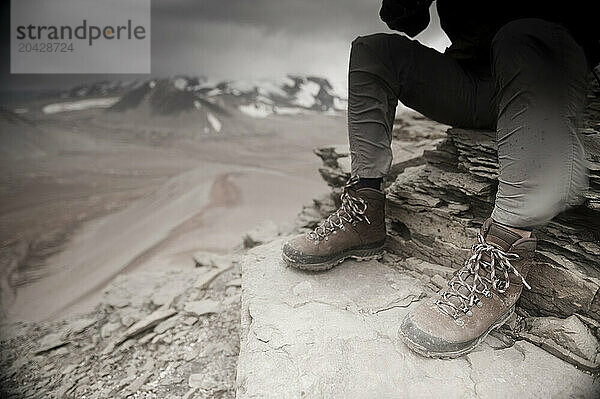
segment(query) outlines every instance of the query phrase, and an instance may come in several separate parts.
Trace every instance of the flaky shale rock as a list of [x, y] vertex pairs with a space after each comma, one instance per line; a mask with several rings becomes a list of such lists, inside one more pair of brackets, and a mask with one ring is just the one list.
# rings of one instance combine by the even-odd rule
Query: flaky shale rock
[[[424, 150], [413, 157], [395, 157], [392, 169], [400, 172], [388, 179], [386, 211], [388, 219], [389, 249], [404, 257], [412, 257], [454, 269], [461, 267], [482, 223], [491, 213], [497, 188], [498, 163], [494, 132], [450, 128], [443, 139], [432, 139], [425, 135], [419, 136], [405, 119], [396, 121], [393, 144], [394, 152], [400, 154], [399, 149], [413, 149], [415, 136], [423, 141]], [[600, 101], [600, 90], [596, 87], [585, 113], [584, 125], [581, 131], [590, 167], [590, 185], [584, 204], [557, 216], [546, 226], [536, 230], [538, 249], [534, 265], [527, 279], [533, 289], [524, 291], [519, 305], [534, 315], [545, 316], [568, 317], [575, 313], [600, 321]], [[320, 174], [333, 188], [333, 199], [339, 194], [340, 176], [348, 176], [347, 161], [340, 148], [317, 150], [324, 164]]]
[[[447, 130], [447, 137], [432, 150], [424, 152], [424, 164], [405, 169], [388, 188], [388, 213], [391, 235], [390, 248], [398, 253], [419, 258], [454, 268], [460, 267], [479, 228], [492, 211], [497, 185], [498, 164], [494, 132], [457, 129]], [[590, 167], [590, 187], [583, 205], [557, 216], [546, 226], [537, 230], [538, 248], [535, 264], [527, 277], [532, 290], [525, 290], [519, 304], [534, 315], [548, 315], [566, 318], [577, 312], [600, 322], [600, 91], [596, 84], [585, 114], [581, 133]]]
[[518, 335], [523, 338], [538, 345], [559, 357], [583, 369], [591, 371], [598, 371], [600, 368], [600, 360], [598, 357], [599, 344], [597, 339], [590, 330], [575, 314], [565, 319], [550, 317], [531, 317], [526, 320], [525, 330]]
[[[491, 212], [497, 187], [496, 176], [495, 145], [492, 133], [454, 129], [450, 129], [446, 140], [424, 155], [426, 163], [417, 167], [407, 168], [388, 188], [387, 214], [389, 219], [391, 236], [390, 247], [393, 251], [450, 267], [457, 268], [461, 266], [481, 224]], [[600, 209], [595, 199], [600, 189], [592, 180], [588, 200], [584, 205], [557, 216], [546, 226], [536, 231], [538, 238], [538, 249], [535, 264], [527, 277], [532, 289], [524, 291], [520, 304], [534, 314], [567, 317], [576, 312], [600, 321]], [[600, 148], [600, 131], [584, 137], [589, 149]], [[590, 154], [590, 162], [596, 156], [600, 156], [600, 152]]]
[[397, 330], [402, 318], [415, 304], [426, 299], [432, 292], [417, 276], [416, 272], [403, 267], [396, 268], [376, 261], [364, 262], [347, 261], [327, 273], [308, 273], [286, 267], [281, 258], [282, 239], [251, 250], [242, 262], [242, 284], [241, 340], [237, 374], [237, 398], [291, 398], [314, 397], [372, 398], [429, 397], [461, 398], [534, 397], [597, 397], [600, 393], [600, 381], [525, 340], [508, 347], [491, 335], [475, 352], [465, 357], [452, 360], [427, 359], [413, 353], [397, 338]]

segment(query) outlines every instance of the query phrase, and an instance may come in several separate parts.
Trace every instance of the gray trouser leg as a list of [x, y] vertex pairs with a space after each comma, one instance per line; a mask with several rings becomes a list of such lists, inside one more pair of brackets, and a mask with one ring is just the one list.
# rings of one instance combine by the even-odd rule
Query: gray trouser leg
[[543, 224], [568, 207], [579, 204], [588, 185], [588, 176], [584, 149], [577, 132], [578, 123], [586, 102], [588, 68], [584, 53], [565, 29], [558, 25], [537, 19], [522, 19], [507, 24], [496, 34], [492, 46], [492, 68], [497, 90], [498, 106], [497, 136], [499, 163], [499, 185], [492, 217], [497, 221], [515, 227], [535, 226]]
[[[389, 170], [392, 160], [391, 145], [393, 121], [398, 100], [432, 119], [455, 126], [468, 127], [491, 127], [495, 121], [495, 108], [492, 103], [493, 87], [490, 75], [480, 77], [465, 70], [457, 61], [419, 43], [397, 34], [375, 34], [358, 38], [353, 41], [350, 59], [348, 97], [348, 121], [349, 139], [352, 162], [352, 174], [367, 178], [384, 177]], [[479, 87], [489, 87], [485, 91]]]
[[493, 41], [493, 68], [466, 68], [457, 61], [400, 35], [380, 34], [357, 38], [353, 43], [350, 59], [348, 105], [349, 140], [352, 159], [352, 174], [364, 177], [384, 177], [391, 164], [391, 133], [397, 100], [437, 121], [458, 127], [485, 128], [497, 127], [500, 170], [499, 185], [493, 217], [498, 222], [517, 227], [533, 226], [545, 223], [562, 210], [579, 202], [587, 186], [587, 171], [583, 149], [576, 132], [577, 123], [584, 106], [587, 90], [587, 65], [582, 50], [564, 29], [557, 25], [540, 20], [513, 21], [500, 30]]

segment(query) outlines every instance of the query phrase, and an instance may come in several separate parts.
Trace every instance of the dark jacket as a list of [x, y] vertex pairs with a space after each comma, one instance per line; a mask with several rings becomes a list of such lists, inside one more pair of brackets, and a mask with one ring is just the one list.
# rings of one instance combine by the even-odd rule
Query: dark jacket
[[[436, 4], [441, 26], [453, 44], [445, 51], [449, 56], [471, 62], [482, 63], [489, 62], [490, 46], [495, 33], [504, 25], [513, 20], [524, 18], [538, 18], [561, 24], [568, 29], [585, 52], [591, 67], [600, 63], [600, 15], [596, 1], [583, 0], [559, 1], [514, 0], [496, 1], [472, 0], [437, 0]], [[397, 30], [413, 37], [426, 28], [429, 23], [429, 8], [433, 0], [383, 0], [380, 16], [390, 29]]]

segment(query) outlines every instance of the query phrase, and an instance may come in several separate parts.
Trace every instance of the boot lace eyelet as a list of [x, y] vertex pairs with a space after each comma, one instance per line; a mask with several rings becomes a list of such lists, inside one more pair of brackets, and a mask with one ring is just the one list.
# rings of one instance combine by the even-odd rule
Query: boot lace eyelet
[[[479, 234], [477, 243], [472, 246], [472, 254], [465, 262], [463, 268], [454, 275], [448, 284], [448, 289], [440, 293], [439, 298], [434, 301], [440, 312], [454, 318], [458, 325], [463, 325], [464, 321], [460, 320], [458, 316], [462, 311], [468, 318], [473, 316], [471, 308], [475, 305], [480, 308], [484, 306], [478, 296], [482, 295], [488, 299], [493, 297], [493, 289], [498, 294], [504, 294], [510, 286], [510, 273], [518, 277], [526, 288], [531, 288], [525, 279], [510, 262], [521, 258], [517, 254], [506, 252], [486, 242], [483, 236]], [[486, 257], [482, 258], [485, 253]]]
[[308, 239], [328, 240], [328, 235], [337, 234], [338, 230], [346, 231], [346, 223], [356, 227], [359, 222], [370, 224], [372, 223], [366, 215], [367, 203], [364, 199], [353, 195], [351, 189], [358, 181], [358, 176], [353, 176], [346, 184], [340, 197], [341, 201], [341, 206], [324, 220], [315, 228], [306, 235]]

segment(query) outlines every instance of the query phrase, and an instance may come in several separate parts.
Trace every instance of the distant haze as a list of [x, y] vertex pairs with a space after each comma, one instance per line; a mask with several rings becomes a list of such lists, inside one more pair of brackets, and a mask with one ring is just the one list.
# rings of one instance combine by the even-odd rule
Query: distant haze
[[[273, 78], [289, 73], [312, 74], [328, 78], [338, 91], [345, 92], [348, 58], [351, 41], [357, 36], [377, 32], [390, 32], [378, 16], [381, 0], [154, 0], [152, 4], [152, 76], [163, 77], [181, 74], [207, 77], [211, 80]], [[65, 88], [81, 83], [109, 79], [128, 79], [137, 76], [106, 75], [9, 75], [9, 29], [10, 23], [9, 0], [2, 0], [2, 63], [0, 71], [3, 90]], [[422, 43], [442, 51], [450, 43], [440, 28], [434, 3], [432, 7], [432, 21], [428, 29], [417, 37]], [[148, 75], [137, 75], [143, 78]]]

